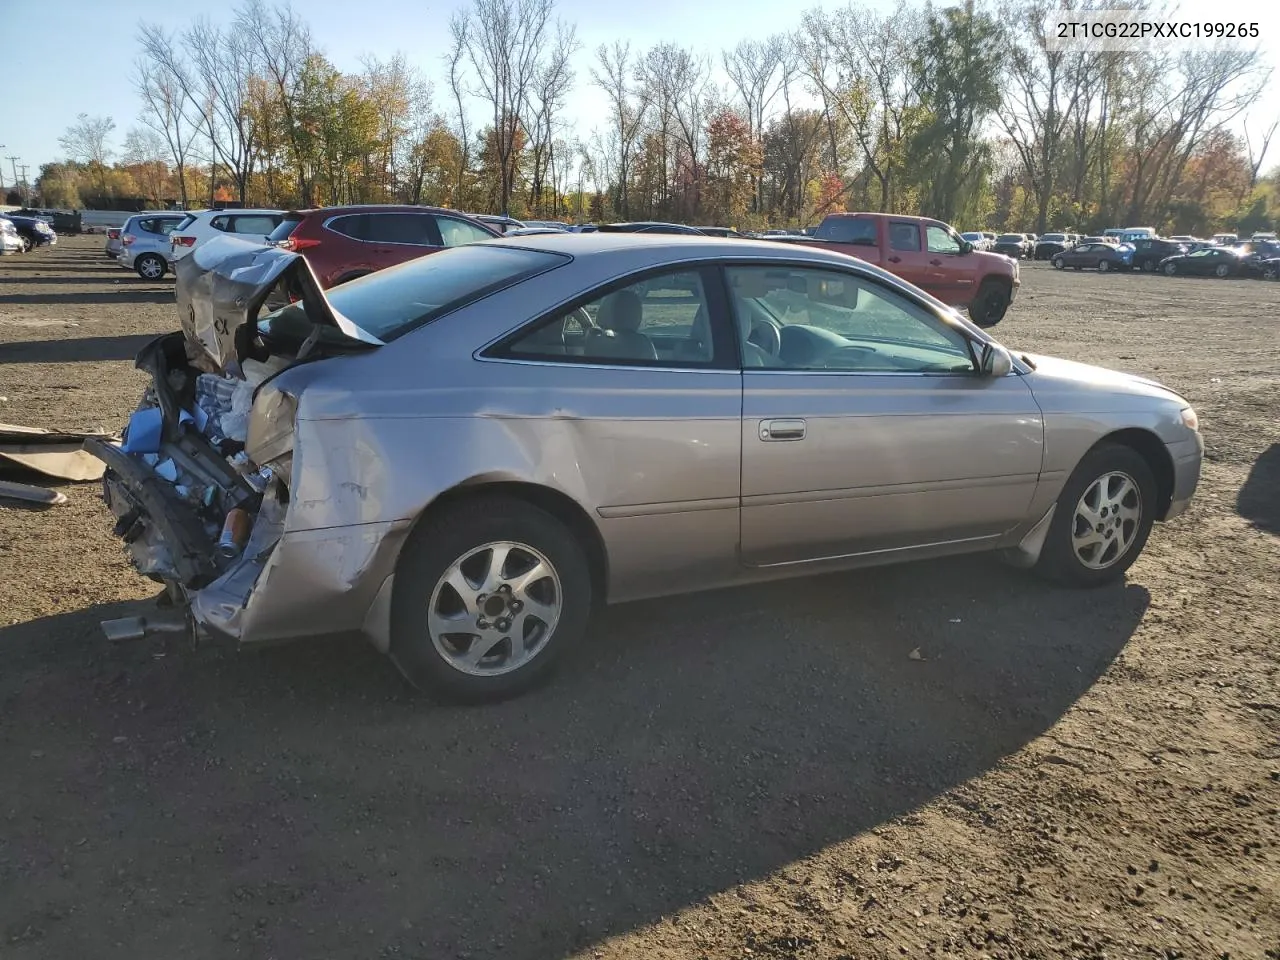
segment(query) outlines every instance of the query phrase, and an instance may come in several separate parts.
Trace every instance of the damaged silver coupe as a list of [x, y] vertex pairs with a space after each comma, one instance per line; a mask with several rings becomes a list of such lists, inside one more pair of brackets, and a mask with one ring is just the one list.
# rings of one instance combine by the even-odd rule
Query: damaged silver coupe
[[[1060, 581], [1086, 586], [1118, 579], [1140, 554], [1153, 523], [1183, 512], [1196, 488], [1203, 449], [1195, 414], [1183, 398], [1151, 381], [1094, 367], [1010, 352], [930, 295], [865, 262], [820, 250], [750, 240], [604, 234], [513, 237], [450, 249], [323, 292], [302, 256], [229, 238], [211, 240], [176, 267], [180, 330], [151, 342], [136, 359], [152, 381], [119, 441], [90, 437], [85, 447], [106, 464], [105, 497], [134, 564], [181, 602], [188, 628], [249, 644], [336, 633], [361, 633], [389, 655], [412, 682], [454, 699], [492, 699], [519, 692], [546, 675], [600, 604], [939, 555], [991, 550]], [[113, 624], [116, 635], [140, 634], [159, 624]]]

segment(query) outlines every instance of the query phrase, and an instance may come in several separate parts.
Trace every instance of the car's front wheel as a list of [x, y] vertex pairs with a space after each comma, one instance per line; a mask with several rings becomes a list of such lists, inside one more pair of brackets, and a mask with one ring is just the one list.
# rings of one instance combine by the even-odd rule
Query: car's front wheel
[[1153, 524], [1157, 493], [1155, 478], [1146, 460], [1131, 447], [1109, 443], [1094, 448], [1080, 461], [1059, 496], [1051, 525], [1035, 569], [1052, 580], [1076, 586], [1096, 586], [1117, 580], [1136, 561], [1145, 544]]
[[1110, 271], [1110, 262], [1104, 259], [1099, 261], [1097, 268], [1098, 272], [1103, 273]]
[[1154, 260], [1146, 259], [1141, 262], [1140, 269], [1143, 272], [1153, 272], [1156, 267]]
[[1055, 257], [1050, 261], [1054, 269], [1061, 270], [1065, 268], [1065, 261], [1060, 257]]
[[1227, 278], [1231, 272], [1230, 268], [1226, 263], [1220, 264], [1215, 268], [1215, 275], [1220, 278]]
[[137, 258], [134, 269], [143, 280], [158, 280], [164, 277], [167, 268], [165, 260], [157, 254], [145, 254]]
[[1170, 277], [1174, 276], [1179, 272], [1175, 263], [1170, 262], [1165, 265], [1164, 270], [1165, 274]]
[[998, 281], [987, 280], [982, 283], [976, 296], [969, 306], [970, 319], [978, 326], [985, 328], [998, 324], [1005, 316], [1011, 301], [1011, 291]]
[[1262, 278], [1268, 280], [1273, 280], [1280, 279], [1280, 267], [1272, 266], [1268, 266], [1263, 269], [1262, 274]]
[[392, 605], [390, 657], [413, 685], [449, 700], [461, 702], [495, 701], [521, 693], [546, 678], [561, 655], [584, 634], [593, 604], [592, 580], [584, 551], [572, 532], [554, 516], [524, 501], [501, 495], [463, 501], [420, 523], [406, 545], [397, 570]]

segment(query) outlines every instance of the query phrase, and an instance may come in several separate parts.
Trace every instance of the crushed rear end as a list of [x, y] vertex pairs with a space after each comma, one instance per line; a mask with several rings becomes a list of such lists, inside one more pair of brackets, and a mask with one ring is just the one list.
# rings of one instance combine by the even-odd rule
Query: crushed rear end
[[[250, 622], [253, 596], [284, 534], [293, 480], [293, 446], [297, 398], [277, 385], [276, 378], [285, 371], [343, 350], [367, 349], [379, 343], [332, 311], [304, 260], [298, 254], [219, 237], [178, 263], [176, 293], [182, 330], [156, 338], [137, 355], [136, 366], [152, 378], [119, 443], [91, 437], [84, 447], [106, 464], [103, 494], [130, 559], [141, 573], [166, 586], [168, 595], [185, 614], [185, 628], [239, 640], [274, 639], [255, 636]], [[303, 299], [313, 326], [330, 329], [297, 330], [266, 343], [256, 327], [260, 311]], [[176, 628], [170, 623], [133, 620], [104, 625], [110, 637], [123, 638]]]

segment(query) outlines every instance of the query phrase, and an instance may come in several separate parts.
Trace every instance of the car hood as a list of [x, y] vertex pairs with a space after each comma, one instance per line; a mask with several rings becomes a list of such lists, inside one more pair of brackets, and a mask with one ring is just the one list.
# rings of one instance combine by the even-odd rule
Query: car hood
[[1083, 388], [1086, 392], [1125, 395], [1186, 402], [1180, 395], [1154, 380], [1106, 368], [1079, 363], [1049, 356], [1025, 353], [1019, 355], [1026, 357], [1034, 366], [1031, 382], [1033, 393], [1038, 382], [1045, 385], [1052, 383], [1056, 386]]
[[237, 373], [239, 362], [256, 335], [258, 315], [274, 292], [274, 305], [284, 306], [291, 300], [301, 300], [307, 321], [313, 326], [324, 328], [326, 342], [349, 341], [352, 346], [380, 346], [382, 342], [339, 313], [329, 302], [305, 259], [296, 253], [228, 236], [213, 238], [175, 263], [177, 308], [184, 333], [194, 353], [192, 358], [201, 357], [211, 372]]

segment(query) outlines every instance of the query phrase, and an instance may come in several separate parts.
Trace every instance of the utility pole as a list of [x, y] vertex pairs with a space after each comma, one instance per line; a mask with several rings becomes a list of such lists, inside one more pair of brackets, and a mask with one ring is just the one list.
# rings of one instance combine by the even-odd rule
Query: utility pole
[[21, 178], [18, 183], [18, 188], [22, 197], [24, 206], [28, 206], [30, 202], [30, 191], [27, 179], [27, 175], [28, 165], [20, 165], [21, 174]]

